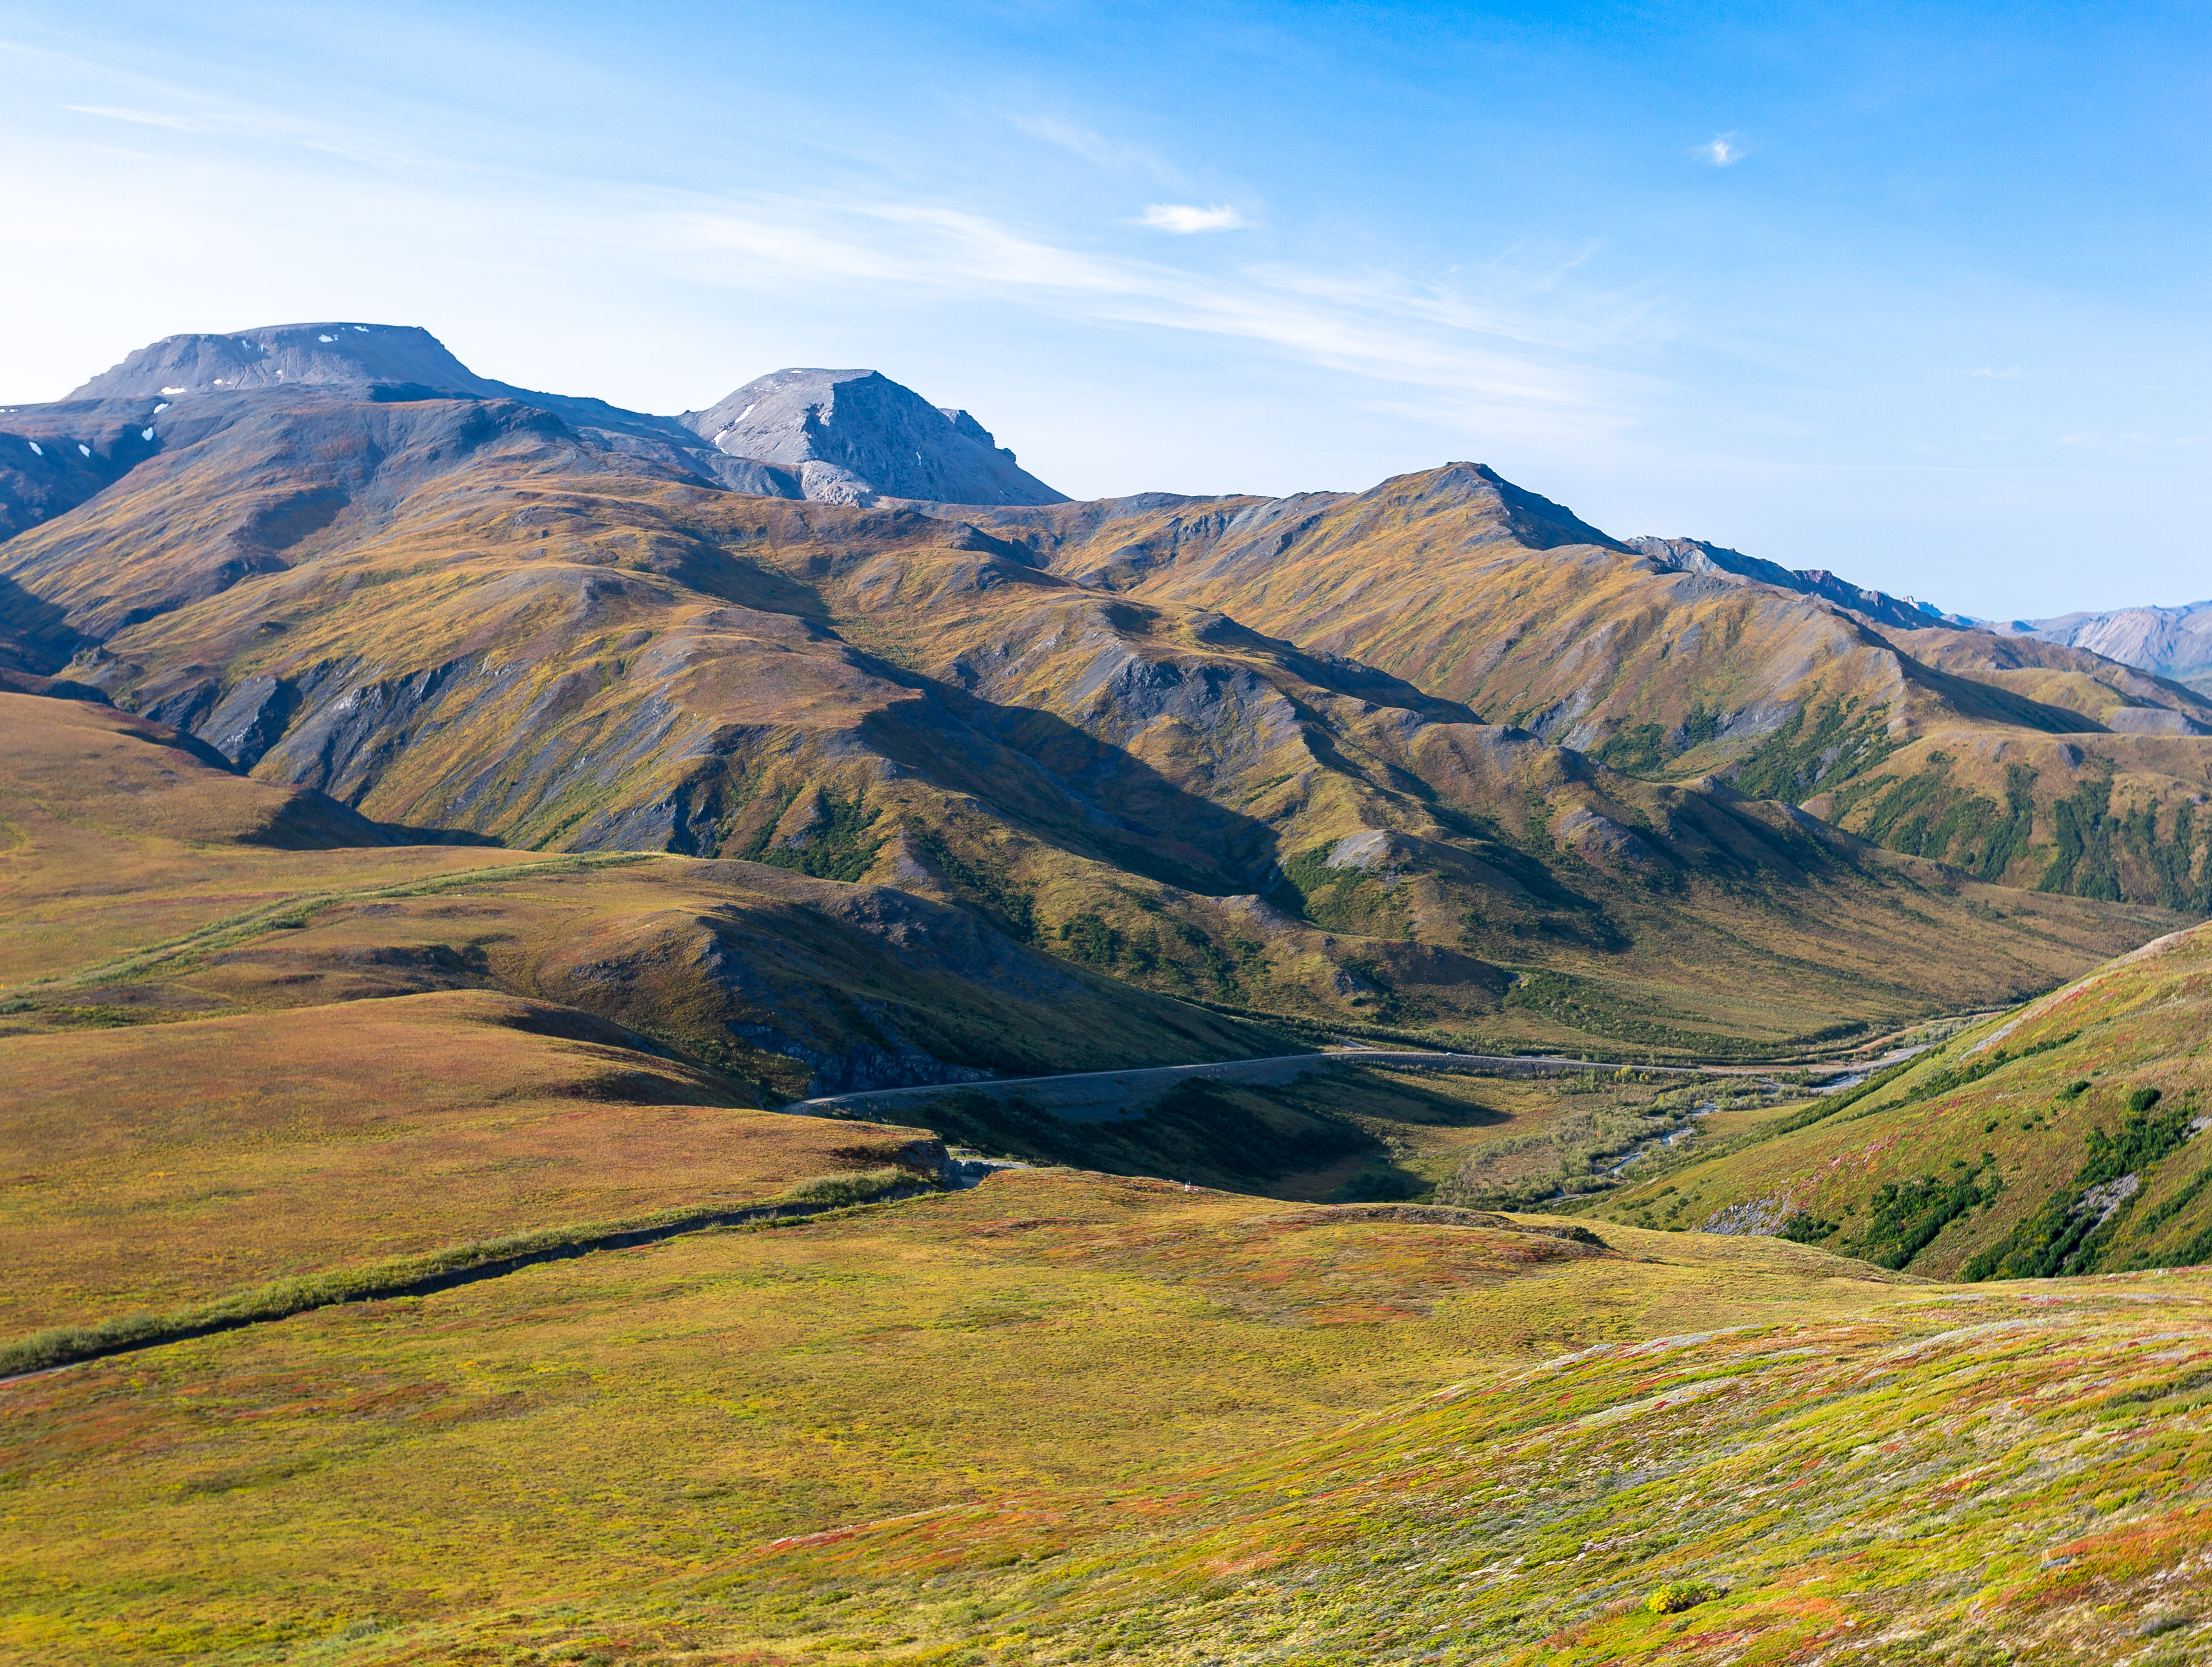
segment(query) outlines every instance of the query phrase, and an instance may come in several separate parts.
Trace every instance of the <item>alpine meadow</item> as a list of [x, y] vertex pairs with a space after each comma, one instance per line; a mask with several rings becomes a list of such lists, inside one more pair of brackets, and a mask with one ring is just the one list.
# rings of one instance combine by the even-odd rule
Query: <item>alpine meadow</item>
[[[114, 22], [19, 17], [0, 36], [21, 87], [6, 374], [51, 396], [0, 405], [0, 1654], [27, 1667], [1228, 1667], [2212, 1664], [2212, 602], [2146, 599], [2204, 569], [2191, 341], [2160, 287], [2200, 269], [2174, 87], [2212, 60], [2179, 18], [1626, 11], [1029, 8], [543, 15], [162, 17], [130, 3]], [[369, 317], [163, 335], [263, 308]]]

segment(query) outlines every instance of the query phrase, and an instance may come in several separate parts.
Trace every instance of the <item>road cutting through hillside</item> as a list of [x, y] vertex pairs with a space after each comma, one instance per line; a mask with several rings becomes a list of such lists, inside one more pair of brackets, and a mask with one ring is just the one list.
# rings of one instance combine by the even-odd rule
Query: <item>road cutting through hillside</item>
[[[797, 1101], [780, 1109], [793, 1113], [833, 1116], [908, 1112], [945, 1095], [974, 1092], [1004, 1099], [1018, 1097], [1069, 1123], [1140, 1117], [1144, 1106], [1186, 1080], [1198, 1080], [1253, 1086], [1285, 1084], [1314, 1070], [1350, 1066], [1382, 1066], [1402, 1069], [1464, 1070], [1488, 1074], [1524, 1076], [1629, 1070], [1653, 1074], [1697, 1077], [1717, 1075], [1743, 1076], [1789, 1089], [1769, 1072], [1750, 1067], [1651, 1064], [1631, 1061], [1599, 1061], [1548, 1056], [1495, 1056], [1428, 1051], [1350, 1049], [1267, 1058], [1048, 1076], [992, 1079], [859, 1092]], [[1924, 1044], [1899, 1049], [1851, 1070], [1851, 1081], [1926, 1050]]]

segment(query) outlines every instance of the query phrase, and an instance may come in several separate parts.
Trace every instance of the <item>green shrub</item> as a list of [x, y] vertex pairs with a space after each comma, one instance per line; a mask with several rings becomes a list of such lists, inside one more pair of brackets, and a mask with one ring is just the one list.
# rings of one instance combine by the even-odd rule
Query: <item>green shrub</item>
[[1644, 1601], [1644, 1609], [1651, 1614], [1674, 1614], [1695, 1607], [1722, 1595], [1718, 1590], [1704, 1583], [1687, 1581], [1667, 1583], [1653, 1590]]

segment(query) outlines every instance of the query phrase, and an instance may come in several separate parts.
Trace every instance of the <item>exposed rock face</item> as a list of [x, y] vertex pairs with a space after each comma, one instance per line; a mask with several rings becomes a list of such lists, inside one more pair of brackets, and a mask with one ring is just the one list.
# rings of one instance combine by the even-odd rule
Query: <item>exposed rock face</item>
[[2011, 621], [2008, 630], [2049, 642], [2087, 649], [2130, 666], [2186, 684], [2202, 693], [2212, 694], [2212, 599], [2172, 607], [2136, 607], [2100, 613], [2078, 612], [2044, 619]]
[[1898, 629], [1917, 630], [1936, 626], [1970, 627], [1976, 623], [1963, 616], [1947, 613], [1912, 599], [1858, 587], [1825, 569], [1796, 570], [1701, 540], [1640, 536], [1626, 542], [1665, 571], [1711, 574], [1764, 583], [1830, 601], [1881, 624]]
[[908, 389], [870, 369], [788, 368], [754, 380], [704, 411], [685, 413], [680, 421], [725, 454], [798, 472], [805, 497], [817, 501], [868, 505], [882, 496], [958, 504], [1036, 505], [1066, 502], [1066, 498], [1017, 466], [1016, 458], [964, 411], [932, 406]]

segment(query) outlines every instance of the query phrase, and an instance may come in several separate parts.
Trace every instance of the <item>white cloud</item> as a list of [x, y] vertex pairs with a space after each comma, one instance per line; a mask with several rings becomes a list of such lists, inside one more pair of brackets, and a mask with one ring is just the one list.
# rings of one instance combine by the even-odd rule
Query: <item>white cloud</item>
[[1741, 160], [1746, 153], [1735, 132], [1717, 136], [1706, 144], [1698, 147], [1694, 154], [1710, 165], [1717, 167], [1729, 167]]
[[1146, 206], [1140, 224], [1182, 234], [1243, 228], [1249, 224], [1236, 209], [1226, 204], [1205, 207], [1189, 204], [1156, 204]]

